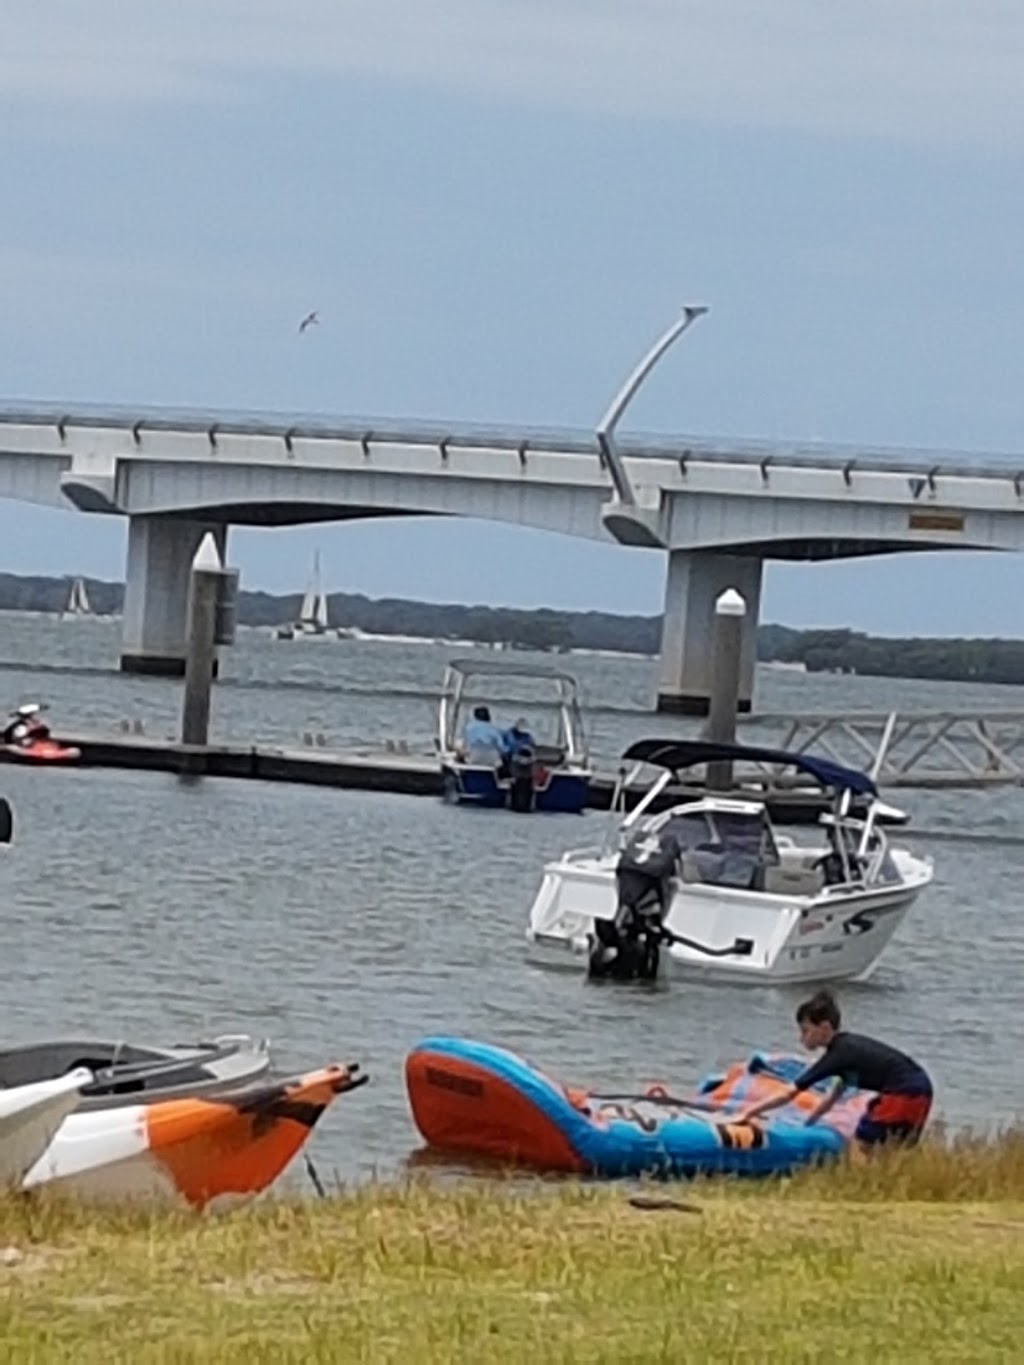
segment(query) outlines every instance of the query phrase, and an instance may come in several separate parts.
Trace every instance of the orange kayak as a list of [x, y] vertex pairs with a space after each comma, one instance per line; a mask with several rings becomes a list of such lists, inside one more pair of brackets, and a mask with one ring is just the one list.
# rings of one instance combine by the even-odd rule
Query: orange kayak
[[250, 1197], [269, 1187], [306, 1143], [317, 1121], [338, 1096], [366, 1082], [357, 1064], [330, 1066], [281, 1081], [264, 1081], [242, 1089], [200, 1098], [186, 1098], [71, 1114], [23, 1181], [24, 1189], [48, 1183], [87, 1199], [159, 1198], [185, 1203], [197, 1209]]

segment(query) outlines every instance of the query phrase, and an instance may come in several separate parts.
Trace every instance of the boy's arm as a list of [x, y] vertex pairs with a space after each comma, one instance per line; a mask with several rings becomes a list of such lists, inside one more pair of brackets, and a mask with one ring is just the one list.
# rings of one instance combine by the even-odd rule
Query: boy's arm
[[845, 1090], [845, 1084], [841, 1079], [837, 1078], [835, 1085], [805, 1120], [805, 1126], [810, 1126], [814, 1124], [828, 1112], [837, 1102]]
[[767, 1098], [743, 1110], [739, 1114], [730, 1116], [722, 1115], [722, 1122], [747, 1122], [766, 1113], [783, 1106], [791, 1101], [798, 1092], [796, 1085], [790, 1085], [783, 1091], [776, 1095]]

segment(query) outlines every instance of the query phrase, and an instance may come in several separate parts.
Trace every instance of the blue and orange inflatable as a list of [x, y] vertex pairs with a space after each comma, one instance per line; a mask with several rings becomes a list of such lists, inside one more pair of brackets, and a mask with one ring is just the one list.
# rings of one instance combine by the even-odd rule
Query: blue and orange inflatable
[[815, 1089], [758, 1121], [729, 1124], [727, 1114], [777, 1092], [807, 1065], [797, 1057], [759, 1054], [707, 1078], [688, 1094], [674, 1096], [658, 1086], [634, 1095], [602, 1095], [559, 1084], [515, 1053], [483, 1043], [451, 1037], [431, 1037], [421, 1042], [406, 1058], [406, 1085], [415, 1122], [427, 1145], [442, 1151], [470, 1154], [547, 1171], [609, 1177], [649, 1175], [687, 1177], [708, 1173], [755, 1175], [779, 1174], [839, 1157], [872, 1095], [869, 1091], [849, 1091], [819, 1123], [806, 1127], [806, 1114], [818, 1104], [824, 1092]]

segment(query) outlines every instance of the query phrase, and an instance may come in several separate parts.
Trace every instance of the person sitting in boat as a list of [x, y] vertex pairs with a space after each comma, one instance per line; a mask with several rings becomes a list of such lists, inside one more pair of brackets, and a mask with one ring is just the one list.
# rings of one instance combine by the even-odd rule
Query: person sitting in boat
[[502, 735], [504, 750], [507, 757], [520, 756], [526, 751], [531, 757], [536, 745], [536, 741], [529, 729], [525, 718], [519, 717], [510, 728], [504, 731]]
[[474, 707], [473, 715], [464, 725], [461, 757], [464, 762], [476, 766], [489, 766], [499, 769], [506, 759], [506, 746], [503, 731], [492, 721], [489, 709], [485, 704]]

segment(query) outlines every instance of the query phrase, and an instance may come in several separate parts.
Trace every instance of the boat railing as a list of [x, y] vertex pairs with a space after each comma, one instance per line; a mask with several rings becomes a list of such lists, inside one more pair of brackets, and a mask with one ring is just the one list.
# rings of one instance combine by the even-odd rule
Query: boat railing
[[608, 855], [612, 850], [605, 844], [596, 845], [592, 844], [569, 849], [562, 852], [555, 861], [560, 862], [577, 862], [587, 860], [600, 860]]

